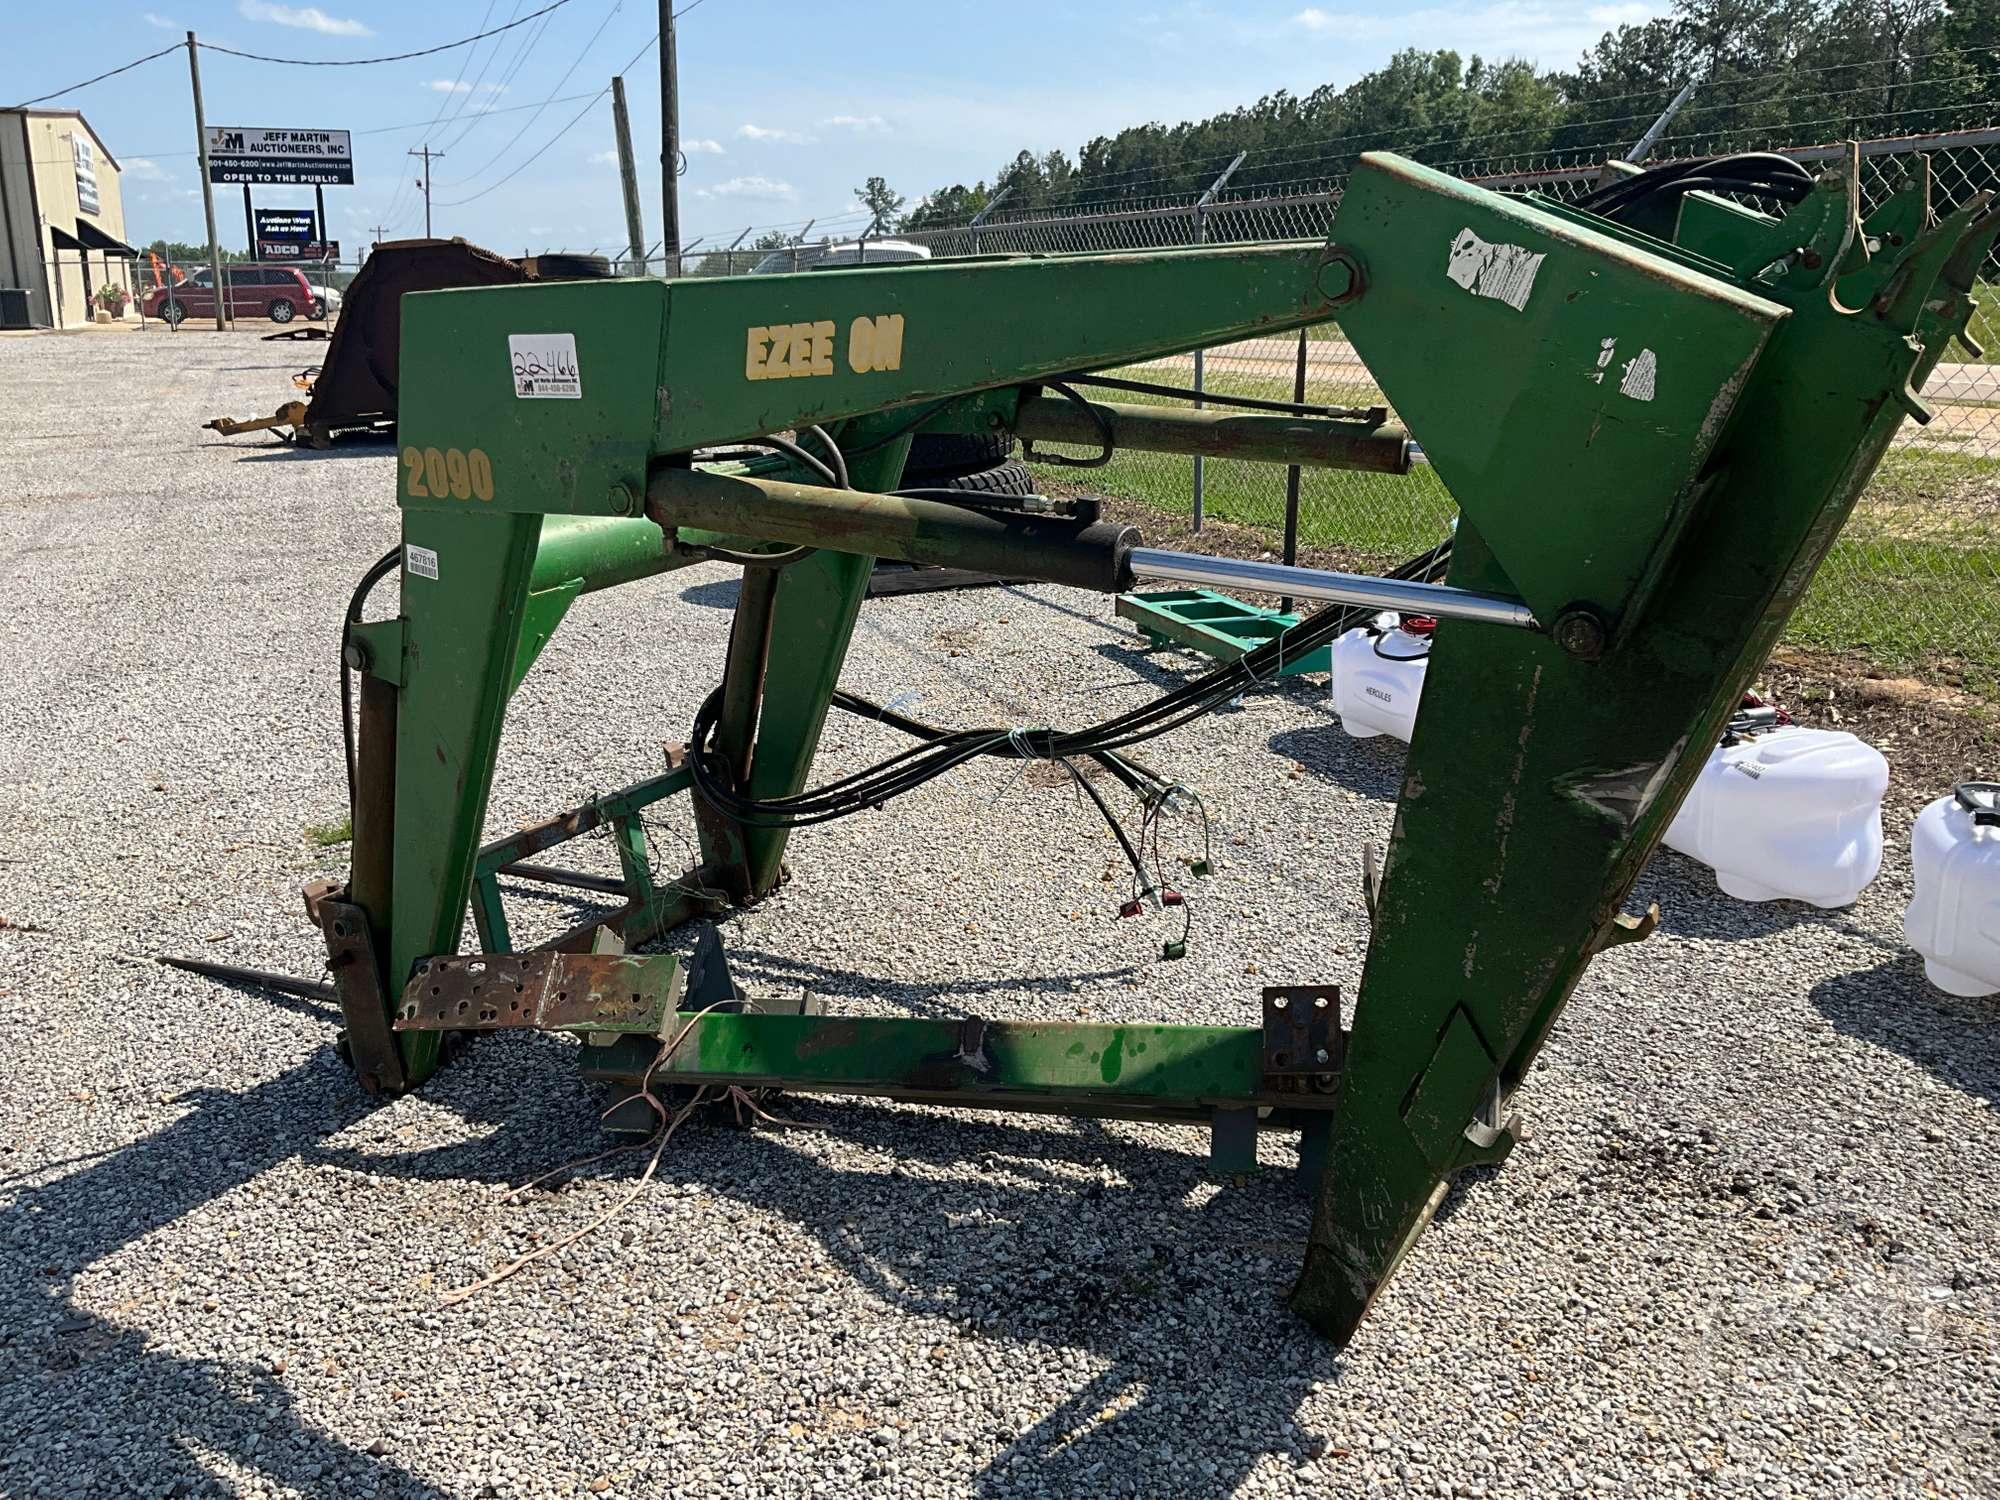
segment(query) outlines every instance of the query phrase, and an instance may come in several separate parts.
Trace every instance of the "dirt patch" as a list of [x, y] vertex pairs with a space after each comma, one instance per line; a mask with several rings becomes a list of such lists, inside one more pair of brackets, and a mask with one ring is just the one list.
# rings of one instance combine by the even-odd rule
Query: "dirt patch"
[[1759, 676], [1759, 692], [1784, 708], [1802, 725], [1848, 730], [1883, 753], [1890, 766], [1890, 788], [1885, 805], [1919, 807], [1946, 793], [1957, 781], [1992, 778], [2000, 773], [2000, 721], [1991, 705], [1955, 684], [1887, 674], [1859, 655], [1782, 646]]

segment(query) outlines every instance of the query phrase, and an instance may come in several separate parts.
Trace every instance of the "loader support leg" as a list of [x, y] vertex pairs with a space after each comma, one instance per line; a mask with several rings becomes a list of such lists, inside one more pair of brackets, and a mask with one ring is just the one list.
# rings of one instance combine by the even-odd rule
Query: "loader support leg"
[[[402, 607], [406, 637], [397, 728], [393, 875], [384, 992], [394, 998], [419, 958], [454, 951], [463, 925], [522, 624], [542, 517], [405, 509], [404, 541], [435, 553], [437, 578], [403, 572]], [[401, 1036], [409, 1082], [421, 1082], [436, 1066], [438, 1035], [410, 1032]], [[361, 847], [362, 828], [356, 827], [355, 867], [375, 855]]]
[[[748, 570], [741, 590], [724, 686], [723, 747], [738, 764], [739, 747], [749, 747], [748, 789], [757, 798], [793, 795], [805, 786], [873, 566], [873, 558], [822, 550], [780, 570]], [[746, 874], [743, 898], [754, 900], [767, 894], [780, 882], [788, 829], [743, 826], [730, 831], [740, 841]], [[901, 438], [851, 463], [851, 481], [856, 489], [882, 491], [899, 482], [909, 442]], [[727, 840], [706, 814], [704, 858], [715, 864], [731, 856]], [[882, 418], [851, 424], [839, 437], [844, 444], [861, 446], [875, 430], [897, 425]]]

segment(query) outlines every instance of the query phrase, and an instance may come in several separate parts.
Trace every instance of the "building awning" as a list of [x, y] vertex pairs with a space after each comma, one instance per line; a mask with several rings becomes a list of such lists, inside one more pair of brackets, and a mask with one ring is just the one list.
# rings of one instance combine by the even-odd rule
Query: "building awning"
[[83, 245], [76, 237], [66, 232], [58, 226], [50, 225], [50, 235], [53, 246], [58, 249], [83, 250]]
[[[103, 231], [87, 220], [78, 219], [76, 223], [78, 239], [83, 247], [102, 251], [116, 257], [136, 260], [140, 253], [129, 245]], [[52, 234], [60, 232], [52, 229]]]

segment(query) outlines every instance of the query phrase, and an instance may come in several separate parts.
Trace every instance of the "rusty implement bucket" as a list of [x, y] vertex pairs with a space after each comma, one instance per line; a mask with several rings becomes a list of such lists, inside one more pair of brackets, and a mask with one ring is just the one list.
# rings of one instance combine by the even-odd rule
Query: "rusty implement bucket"
[[518, 284], [531, 278], [521, 264], [457, 239], [415, 239], [377, 244], [349, 289], [300, 428], [317, 446], [341, 430], [392, 426], [396, 421], [402, 298], [406, 292], [465, 287]]

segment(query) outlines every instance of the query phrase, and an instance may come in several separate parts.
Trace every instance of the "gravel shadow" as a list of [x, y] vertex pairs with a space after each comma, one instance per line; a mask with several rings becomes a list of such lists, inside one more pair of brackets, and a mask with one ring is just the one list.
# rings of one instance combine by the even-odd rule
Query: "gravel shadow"
[[683, 602], [701, 607], [734, 610], [738, 601], [740, 580], [736, 575], [690, 586], [680, 591], [678, 598]]
[[[427, 1498], [444, 1495], [389, 1456], [355, 1448], [301, 1417], [280, 1369], [242, 1360], [180, 1356], [150, 1344], [146, 1334], [78, 1307], [72, 1289], [78, 1274], [175, 1221], [204, 1209], [372, 1110], [329, 1047], [295, 1069], [241, 1092], [210, 1089], [185, 1097], [189, 1110], [172, 1124], [52, 1181], [30, 1183], [50, 1166], [30, 1169], [0, 1183], [0, 1239], [33, 1252], [0, 1257], [0, 1347], [7, 1367], [0, 1384], [60, 1386], [68, 1409], [94, 1413], [94, 1422], [68, 1435], [63, 1474], [8, 1474], [20, 1494], [188, 1496], [233, 1493], [202, 1461], [201, 1450], [217, 1452], [303, 1494], [335, 1500], [366, 1493]], [[153, 1287], [135, 1287], [141, 1297], [173, 1294]]]
[[1905, 951], [1871, 968], [1825, 979], [1811, 989], [1810, 1001], [1838, 1031], [1905, 1055], [1950, 1087], [2000, 1106], [2000, 998], [1968, 999], [1947, 995], [1925, 979], [1921, 957]]
[[1374, 800], [1396, 801], [1400, 794], [1407, 747], [1390, 735], [1356, 739], [1331, 722], [1327, 727], [1286, 730], [1268, 739], [1268, 748], [1300, 765], [1306, 774]]

